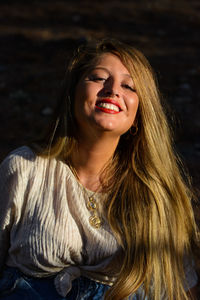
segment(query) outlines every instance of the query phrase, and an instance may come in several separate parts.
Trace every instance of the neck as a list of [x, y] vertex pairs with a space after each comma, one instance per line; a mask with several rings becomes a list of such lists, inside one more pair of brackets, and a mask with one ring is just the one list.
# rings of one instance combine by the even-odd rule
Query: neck
[[101, 182], [100, 177], [105, 167], [113, 155], [117, 146], [119, 139], [114, 139], [109, 138], [105, 139], [100, 139], [96, 141], [87, 141], [79, 139], [77, 148], [74, 152], [71, 157], [73, 166], [75, 169], [79, 179], [82, 185], [91, 190], [96, 191], [100, 191], [102, 187], [101, 186]]

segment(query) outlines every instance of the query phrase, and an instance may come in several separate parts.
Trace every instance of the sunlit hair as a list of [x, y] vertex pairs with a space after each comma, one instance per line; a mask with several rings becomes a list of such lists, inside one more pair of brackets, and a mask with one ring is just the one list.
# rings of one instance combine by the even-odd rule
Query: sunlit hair
[[196, 244], [197, 238], [197, 233], [191, 203], [192, 196], [190, 190], [180, 174], [180, 163], [172, 148], [171, 136], [167, 120], [161, 104], [154, 74], [148, 62], [141, 52], [132, 47], [113, 40], [104, 40], [99, 42], [94, 42], [81, 46], [74, 55], [67, 70], [62, 93], [55, 120], [48, 143], [37, 152], [44, 157], [60, 159], [69, 163], [71, 151], [76, 147], [76, 122], [74, 118], [73, 106], [74, 94], [77, 83], [83, 74], [98, 62], [99, 57], [104, 53], [112, 53], [119, 57], [132, 76], [139, 99], [139, 108], [135, 120], [138, 130], [136, 136], [128, 132], [121, 136], [118, 146], [112, 158], [104, 172], [106, 176], [106, 182], [108, 197], [105, 204], [108, 212], [107, 219], [122, 249], [121, 257], [123, 262], [116, 281], [112, 288], [107, 293], [105, 299], [120, 300], [137, 291], [141, 284], [148, 299], [161, 300], [164, 292], [169, 300], [183, 300], [188, 298], [184, 290], [184, 272], [183, 265], [184, 257], [191, 255], [191, 243]]

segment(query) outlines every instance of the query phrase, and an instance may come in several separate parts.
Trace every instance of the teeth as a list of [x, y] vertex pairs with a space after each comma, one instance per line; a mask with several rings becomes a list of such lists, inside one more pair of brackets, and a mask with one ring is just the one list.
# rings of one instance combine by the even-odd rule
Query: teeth
[[101, 102], [103, 103], [99, 103], [98, 106], [101, 107], [105, 108], [119, 112], [119, 107], [117, 107], [117, 106], [113, 104], [107, 103]]

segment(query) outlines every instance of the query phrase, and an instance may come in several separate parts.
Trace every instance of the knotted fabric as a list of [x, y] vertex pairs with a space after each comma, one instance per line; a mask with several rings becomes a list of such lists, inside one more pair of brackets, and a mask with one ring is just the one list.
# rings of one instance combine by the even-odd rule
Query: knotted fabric
[[63, 269], [56, 277], [54, 281], [55, 286], [58, 293], [60, 295], [63, 297], [65, 297], [70, 291], [72, 287], [72, 281], [77, 278], [80, 277], [81, 273], [80, 269], [77, 267], [73, 266], [69, 266], [69, 267]]

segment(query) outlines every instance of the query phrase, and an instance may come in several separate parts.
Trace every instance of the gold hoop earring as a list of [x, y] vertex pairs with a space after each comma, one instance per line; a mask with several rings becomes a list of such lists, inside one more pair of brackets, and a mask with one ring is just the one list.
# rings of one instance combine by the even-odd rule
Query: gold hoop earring
[[131, 126], [130, 130], [129, 128], [129, 133], [133, 136], [135, 136], [137, 134], [138, 130], [138, 126], [137, 125], [135, 126]]

